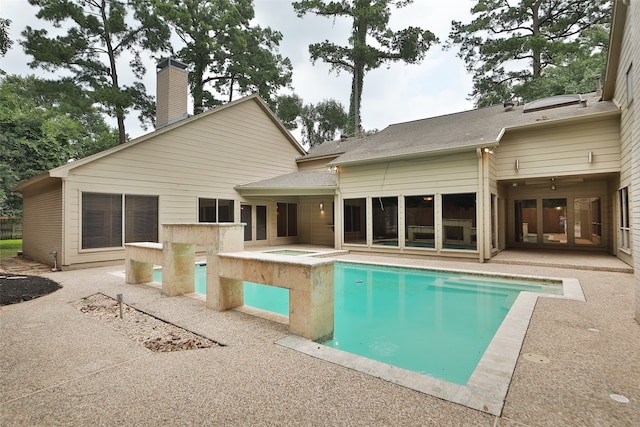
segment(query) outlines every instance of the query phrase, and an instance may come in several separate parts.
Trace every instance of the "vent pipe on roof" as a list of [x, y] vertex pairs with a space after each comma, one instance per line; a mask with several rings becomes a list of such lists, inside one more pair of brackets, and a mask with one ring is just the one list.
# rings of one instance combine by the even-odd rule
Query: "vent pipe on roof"
[[595, 76], [596, 88], [596, 96], [602, 96], [602, 86], [601, 75], [599, 74]]
[[515, 104], [513, 101], [507, 101], [503, 103], [504, 111], [512, 111]]
[[156, 129], [163, 127], [188, 117], [187, 108], [188, 86], [188, 76], [187, 65], [173, 58], [168, 58], [158, 63], [157, 68], [156, 116]]

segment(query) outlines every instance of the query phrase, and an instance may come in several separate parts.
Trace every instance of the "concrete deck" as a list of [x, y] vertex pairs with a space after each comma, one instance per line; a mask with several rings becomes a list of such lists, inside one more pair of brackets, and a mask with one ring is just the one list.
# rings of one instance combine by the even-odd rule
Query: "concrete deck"
[[[431, 259], [413, 259], [344, 255], [344, 259], [516, 274], [575, 278], [579, 279], [587, 302], [547, 298], [538, 299], [511, 381], [501, 416], [490, 415], [274, 344], [288, 335], [287, 325], [251, 316], [239, 311], [217, 312], [205, 308], [203, 301], [191, 297], [164, 297], [156, 287], [123, 284], [123, 266], [43, 274], [63, 284], [61, 291], [30, 301], [0, 308], [0, 424], [5, 425], [86, 425], [94, 424], [179, 425], [451, 425], [511, 426], [604, 425], [628, 426], [640, 425], [640, 327], [633, 319], [633, 275], [628, 273], [538, 265], [435, 261]], [[222, 343], [227, 347], [156, 354], [72, 307], [68, 302], [99, 292], [113, 297], [122, 292], [125, 303]], [[630, 401], [624, 404], [610, 398], [611, 394], [626, 396]]]

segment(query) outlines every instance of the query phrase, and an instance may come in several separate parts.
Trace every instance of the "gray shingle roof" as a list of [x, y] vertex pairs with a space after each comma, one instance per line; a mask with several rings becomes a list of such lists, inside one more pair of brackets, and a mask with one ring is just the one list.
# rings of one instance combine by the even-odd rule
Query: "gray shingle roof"
[[308, 154], [300, 157], [296, 160], [302, 161], [325, 157], [338, 156], [352, 149], [364, 140], [357, 138], [351, 137], [344, 140], [328, 141], [324, 142], [321, 144], [310, 148]]
[[504, 129], [515, 128], [527, 125], [544, 124], [560, 120], [620, 110], [610, 101], [598, 101], [594, 94], [582, 95], [587, 101], [586, 108], [579, 105], [572, 105], [532, 112], [523, 113], [523, 106], [516, 106], [510, 112], [500, 105], [419, 120], [391, 125], [382, 131], [364, 140], [358, 145], [328, 164], [335, 165], [373, 161], [383, 159], [408, 156], [448, 150], [463, 150], [485, 145], [489, 146], [498, 144]]
[[317, 188], [336, 188], [336, 175], [334, 171], [322, 171], [310, 170], [308, 171], [299, 171], [251, 183], [236, 186], [237, 189], [259, 189], [263, 188], [274, 189], [294, 189]]

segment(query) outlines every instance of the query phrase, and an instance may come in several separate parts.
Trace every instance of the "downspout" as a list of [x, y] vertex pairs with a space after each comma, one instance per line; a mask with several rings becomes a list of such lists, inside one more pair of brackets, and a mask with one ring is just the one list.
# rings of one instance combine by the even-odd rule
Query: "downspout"
[[478, 164], [478, 188], [476, 204], [476, 213], [477, 217], [476, 230], [476, 242], [478, 253], [480, 263], [484, 263], [484, 250], [485, 232], [484, 209], [485, 205], [484, 188], [484, 157], [482, 148], [477, 148]]
[[343, 222], [344, 217], [343, 212], [343, 206], [342, 197], [340, 189], [340, 167], [336, 167], [335, 171], [336, 173], [336, 187], [334, 195], [334, 217], [333, 221], [334, 231], [334, 247], [338, 250], [342, 250]]

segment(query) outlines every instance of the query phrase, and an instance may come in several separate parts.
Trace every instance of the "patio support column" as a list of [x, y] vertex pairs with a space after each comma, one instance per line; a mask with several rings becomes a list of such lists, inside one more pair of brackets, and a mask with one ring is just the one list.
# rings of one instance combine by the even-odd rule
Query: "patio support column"
[[163, 245], [163, 257], [162, 290], [163, 294], [170, 296], [182, 295], [195, 292], [195, 245], [188, 243], [177, 243], [165, 241]]
[[240, 224], [227, 224], [223, 227], [216, 227], [213, 231], [210, 242], [207, 247], [207, 266], [206, 289], [206, 307], [213, 310], [222, 311], [244, 305], [243, 280], [220, 277], [220, 268], [218, 254], [222, 252], [236, 252], [244, 250], [244, 228], [245, 224]]

